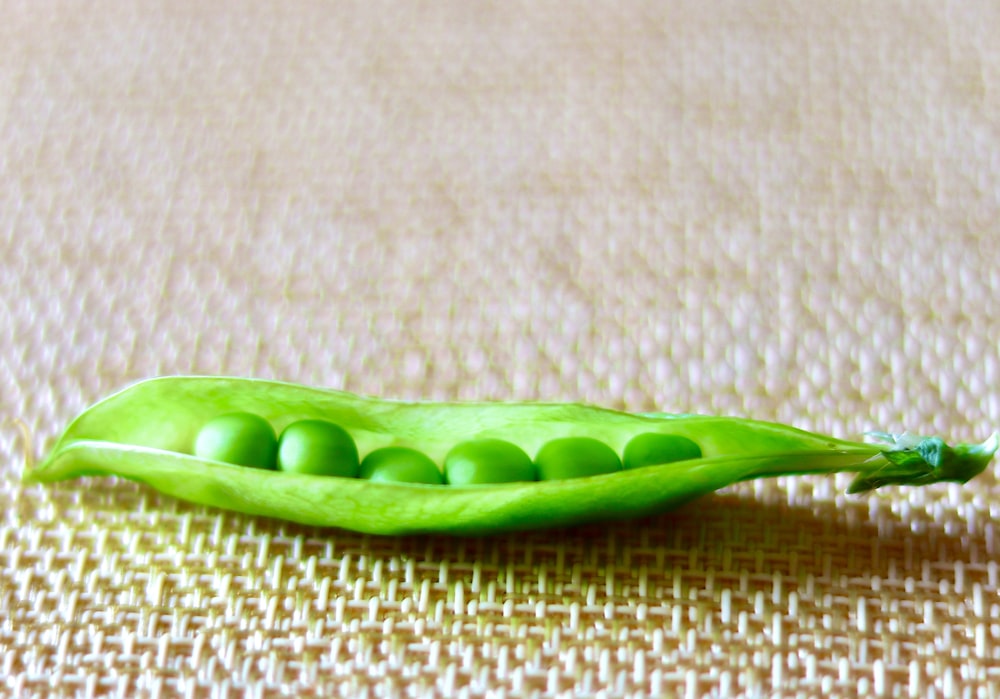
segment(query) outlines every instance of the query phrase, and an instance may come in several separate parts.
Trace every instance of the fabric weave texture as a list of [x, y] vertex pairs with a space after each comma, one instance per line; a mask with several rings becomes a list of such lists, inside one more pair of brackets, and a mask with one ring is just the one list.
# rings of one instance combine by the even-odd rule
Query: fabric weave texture
[[744, 483], [662, 516], [621, 523], [477, 538], [377, 537], [305, 527], [181, 503], [134, 483], [105, 478], [26, 488], [18, 482], [26, 448], [12, 419], [27, 425], [35, 459], [84, 407], [135, 381], [167, 373], [257, 376], [403, 399], [578, 401], [627, 410], [727, 414], [779, 421], [849, 439], [877, 429], [980, 442], [1000, 425], [1000, 8], [989, 0], [678, 2], [191, 2], [149, 3], [0, 0], [0, 420], [0, 619], [0, 694], [11, 696], [693, 697], [774, 696], [1000, 697], [1000, 554], [996, 466], [969, 484], [844, 495], [849, 476], [784, 478]]

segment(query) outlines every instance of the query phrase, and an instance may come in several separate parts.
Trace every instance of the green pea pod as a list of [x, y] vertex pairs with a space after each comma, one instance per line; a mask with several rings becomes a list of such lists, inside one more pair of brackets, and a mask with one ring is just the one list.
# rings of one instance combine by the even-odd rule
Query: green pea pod
[[[844, 441], [777, 424], [743, 419], [690, 415], [632, 414], [574, 404], [501, 403], [415, 403], [368, 398], [344, 392], [252, 379], [201, 377], [163, 377], [139, 383], [91, 407], [74, 420], [42, 463], [25, 471], [24, 482], [49, 482], [79, 477], [113, 475], [145, 483], [166, 494], [195, 503], [302, 523], [380, 534], [437, 532], [474, 534], [569, 525], [584, 522], [635, 517], [661, 512], [733, 483], [758, 477], [850, 471], [858, 474], [849, 491], [859, 492], [891, 484], [922, 485], [942, 481], [965, 482], [984, 470], [998, 447], [997, 434], [981, 445], [946, 446], [940, 439], [883, 436], [884, 445]], [[701, 457], [590, 476], [555, 480], [462, 485], [375, 482], [363, 479], [238, 466], [192, 456], [199, 429], [218, 415], [246, 412], [264, 417], [278, 433], [298, 420], [326, 420], [347, 430], [362, 456], [384, 447], [403, 447], [424, 453], [440, 467], [455, 444], [484, 439], [506, 440], [532, 456], [553, 440], [576, 436], [599, 440], [620, 455], [635, 436], [652, 433], [682, 436], [698, 445]]]

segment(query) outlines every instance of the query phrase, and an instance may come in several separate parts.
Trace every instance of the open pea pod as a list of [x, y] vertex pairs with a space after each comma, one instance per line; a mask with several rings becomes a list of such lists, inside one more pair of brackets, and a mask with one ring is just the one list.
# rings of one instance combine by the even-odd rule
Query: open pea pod
[[[735, 482], [766, 476], [850, 471], [859, 474], [849, 489], [856, 493], [889, 484], [921, 485], [942, 481], [965, 482], [984, 470], [998, 447], [997, 434], [981, 445], [946, 446], [940, 439], [883, 436], [883, 445], [845, 441], [778, 424], [743, 419], [690, 415], [632, 414], [575, 404], [403, 402], [364, 397], [344, 392], [254, 379], [203, 377], [164, 377], [138, 383], [91, 407], [74, 420], [42, 463], [25, 471], [24, 482], [49, 482], [85, 476], [113, 475], [145, 483], [162, 492], [195, 503], [302, 523], [380, 534], [435, 532], [476, 534], [636, 517], [664, 511]], [[621, 456], [639, 435], [668, 435], [696, 443], [697, 453], [682, 460], [581, 477], [472, 485], [377, 482], [363, 478], [304, 474], [242, 466], [194, 456], [196, 439], [205, 425], [218, 416], [238, 412], [262, 417], [278, 432], [301, 420], [325, 420], [347, 430], [361, 457], [389, 446], [419, 451], [441, 468], [455, 445], [483, 440], [504, 440], [540, 460], [545, 449], [566, 442], [575, 448], [573, 460], [587, 461], [592, 444]]]

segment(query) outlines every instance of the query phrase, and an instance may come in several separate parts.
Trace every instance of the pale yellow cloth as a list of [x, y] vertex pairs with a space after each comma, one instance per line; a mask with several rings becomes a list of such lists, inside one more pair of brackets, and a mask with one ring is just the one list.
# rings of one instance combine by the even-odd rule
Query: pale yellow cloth
[[[618, 408], [750, 415], [852, 438], [873, 428], [979, 441], [1000, 425], [1000, 50], [1000, 13], [995, 2], [561, 2], [515, 3], [0, 2], [0, 411], [31, 426], [37, 456], [83, 407], [141, 377], [181, 373], [253, 375], [402, 398], [580, 400]], [[845, 497], [847, 476], [747, 483], [666, 516], [627, 523], [486, 539], [379, 538], [311, 529], [178, 503], [135, 484], [106, 480], [21, 488], [17, 430], [3, 428], [0, 501], [0, 695], [249, 696], [288, 694], [620, 697], [730, 695], [951, 697], [1000, 695], [995, 470], [969, 484]]]

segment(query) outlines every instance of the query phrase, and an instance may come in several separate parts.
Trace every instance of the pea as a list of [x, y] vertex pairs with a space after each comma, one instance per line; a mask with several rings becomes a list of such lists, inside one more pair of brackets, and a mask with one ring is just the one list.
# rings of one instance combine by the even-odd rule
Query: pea
[[288, 425], [279, 437], [277, 464], [279, 470], [304, 474], [357, 477], [359, 469], [359, 460], [358, 451], [353, 439], [343, 428], [331, 422], [323, 420], [301, 420]]
[[529, 456], [519, 447], [509, 442], [498, 439], [479, 439], [458, 444], [447, 454], [444, 464], [444, 473], [446, 482], [455, 485], [466, 485], [537, 480], [536, 469]]
[[645, 433], [636, 436], [625, 447], [623, 459], [623, 466], [626, 470], [636, 468], [685, 460], [700, 458], [702, 454], [700, 447], [693, 441], [686, 437], [659, 433]]
[[274, 430], [268, 421], [254, 413], [236, 412], [221, 415], [204, 424], [196, 438], [193, 454], [199, 458], [264, 469], [276, 469], [277, 440]]
[[360, 477], [376, 482], [442, 484], [443, 480], [442, 473], [435, 463], [424, 454], [414, 449], [403, 447], [386, 447], [370, 452], [360, 464]]
[[622, 470], [622, 464], [616, 452], [607, 445], [595, 439], [586, 437], [555, 438], [543, 446], [536, 456], [535, 462], [538, 469], [540, 480], [558, 480], [599, 475]]

